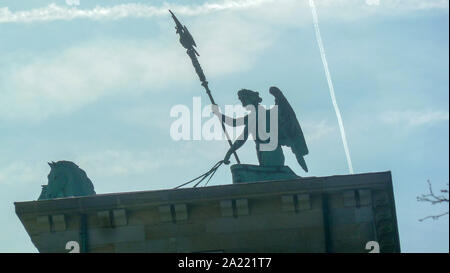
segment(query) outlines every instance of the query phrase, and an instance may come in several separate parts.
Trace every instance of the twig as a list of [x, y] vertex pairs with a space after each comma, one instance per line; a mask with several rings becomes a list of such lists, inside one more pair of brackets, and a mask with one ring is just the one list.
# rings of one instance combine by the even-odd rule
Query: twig
[[[422, 202], [428, 202], [432, 204], [432, 205], [444, 203], [448, 203], [450, 201], [449, 200], [448, 196], [440, 195], [436, 195], [433, 191], [432, 186], [430, 180], [426, 180], [429, 186], [429, 193], [427, 194], [421, 194], [423, 195], [417, 197], [417, 201]], [[422, 222], [427, 219], [430, 219], [437, 220], [441, 217], [449, 214], [448, 210], [447, 212], [442, 213], [437, 215], [431, 215], [418, 220]], [[447, 189], [443, 189], [439, 191], [442, 193], [447, 193], [448, 195], [448, 191]], [[449, 185], [448, 183], [447, 186]]]

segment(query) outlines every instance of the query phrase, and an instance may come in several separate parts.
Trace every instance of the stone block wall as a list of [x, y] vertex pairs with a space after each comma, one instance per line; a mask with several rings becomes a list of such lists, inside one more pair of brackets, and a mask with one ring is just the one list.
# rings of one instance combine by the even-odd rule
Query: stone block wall
[[314, 178], [304, 178], [295, 180], [247, 183], [197, 188], [102, 195], [16, 203], [16, 211], [31, 239], [40, 252], [67, 252], [66, 243], [73, 240], [80, 245], [81, 251], [90, 252], [362, 252], [369, 252], [365, 247], [368, 241], [378, 241], [381, 252], [400, 252], [393, 194], [390, 172], [380, 173]]

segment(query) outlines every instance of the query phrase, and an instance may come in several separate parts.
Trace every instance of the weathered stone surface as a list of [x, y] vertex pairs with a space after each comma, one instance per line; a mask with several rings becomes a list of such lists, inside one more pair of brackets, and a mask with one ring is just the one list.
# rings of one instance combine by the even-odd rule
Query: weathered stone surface
[[221, 216], [226, 217], [233, 217], [233, 204], [232, 200], [221, 200], [220, 202]]
[[104, 211], [98, 211], [97, 214], [97, 220], [98, 226], [107, 228], [112, 226], [112, 220], [110, 216], [110, 211], [108, 210]]
[[64, 232], [59, 232], [43, 233], [39, 235], [32, 237], [32, 240], [34, 244], [39, 246], [40, 250], [42, 247], [42, 251], [39, 252], [56, 253], [65, 253], [69, 251], [66, 248], [66, 244], [70, 241], [80, 242], [79, 231], [62, 231]]
[[358, 190], [359, 196], [359, 205], [362, 206], [371, 206], [372, 204], [372, 198], [371, 191], [368, 189], [360, 189], [362, 190]]
[[187, 205], [185, 204], [178, 204], [174, 205], [175, 216], [175, 220], [178, 221], [184, 221], [188, 219], [188, 214]]
[[160, 220], [162, 222], [171, 222], [173, 221], [173, 217], [171, 209], [171, 205], [162, 205], [164, 206], [159, 206], [158, 208]]
[[205, 234], [206, 230], [206, 226], [204, 222], [191, 223], [187, 221], [184, 221], [180, 223], [163, 223], [156, 225], [149, 225], [145, 227], [146, 239], [168, 238], [173, 236], [173, 234], [182, 234], [185, 236], [191, 236]]
[[322, 215], [321, 211], [308, 211], [300, 214], [287, 214], [283, 213], [262, 215], [251, 215], [251, 217], [225, 218], [221, 218], [211, 219], [206, 225], [206, 232], [211, 233], [224, 233], [257, 230], [267, 230], [289, 228], [317, 227], [322, 225]]
[[310, 195], [308, 194], [298, 194], [297, 196], [298, 206], [298, 210], [301, 211], [306, 210], [310, 210], [311, 208]]
[[121, 226], [125, 226], [128, 224], [126, 210], [124, 209], [114, 209], [112, 215], [113, 213], [113, 225], [114, 227]]
[[236, 203], [236, 215], [238, 216], [242, 216], [249, 215], [249, 210], [248, 199], [238, 199], [234, 202]]
[[[311, 178], [304, 178], [295, 180], [236, 184], [199, 188], [98, 195], [94, 196], [16, 203], [16, 212], [39, 252], [67, 252], [64, 245], [69, 241], [76, 241], [82, 244], [80, 215], [86, 215], [87, 235], [87, 251], [92, 252], [327, 252], [368, 252], [364, 249], [366, 241], [378, 239], [382, 252], [400, 252], [392, 186], [389, 173], [369, 174]], [[61, 217], [51, 218], [56, 215], [64, 215], [64, 222]], [[67, 227], [62, 228], [63, 221]]]
[[373, 219], [373, 211], [371, 207], [361, 207], [356, 209], [355, 210], [355, 222], [360, 223], [367, 222], [371, 222]]
[[347, 223], [354, 223], [355, 221], [355, 209], [353, 208], [338, 208], [334, 209], [334, 208], [329, 211], [330, 223], [333, 226], [339, 225], [343, 225]]
[[345, 191], [342, 193], [343, 197], [343, 203], [345, 207], [352, 207], [356, 206], [356, 204], [355, 191], [353, 190], [349, 191]]
[[295, 204], [294, 195], [283, 195], [282, 197], [281, 195], [282, 211], [287, 212], [295, 212]]
[[112, 243], [126, 242], [141, 241], [145, 240], [144, 226], [122, 226], [124, 227], [108, 228], [98, 228], [89, 230], [89, 243], [93, 246]]
[[37, 216], [36, 219], [36, 228], [38, 231], [39, 232], [50, 232], [51, 230], [51, 219], [49, 215], [45, 215], [41, 216]]
[[115, 243], [114, 246], [115, 253], [142, 253], [146, 252], [146, 245], [145, 241], [135, 241], [133, 242], [127, 242]]
[[51, 217], [53, 226], [53, 230], [56, 231], [65, 231], [66, 229], [66, 222], [65, 215], [63, 214], [59, 214], [57, 215], [52, 215]]
[[110, 244], [97, 245], [93, 246], [90, 248], [90, 252], [95, 253], [113, 253], [116, 251], [115, 244], [109, 243]]

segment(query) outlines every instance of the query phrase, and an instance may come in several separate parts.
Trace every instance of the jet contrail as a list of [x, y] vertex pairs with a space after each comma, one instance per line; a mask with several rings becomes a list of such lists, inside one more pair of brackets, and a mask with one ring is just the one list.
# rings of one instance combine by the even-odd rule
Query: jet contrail
[[332, 101], [337, 118], [339, 126], [343, 144], [347, 160], [349, 171], [352, 175], [354, 173], [349, 151], [347, 143], [346, 136], [340, 112], [336, 99], [334, 89], [329, 70], [327, 62], [324, 48], [321, 36], [318, 22], [318, 18], [314, 2], [313, 0], [308, 0], [311, 8], [313, 19], [316, 37], [319, 48], [328, 84]]

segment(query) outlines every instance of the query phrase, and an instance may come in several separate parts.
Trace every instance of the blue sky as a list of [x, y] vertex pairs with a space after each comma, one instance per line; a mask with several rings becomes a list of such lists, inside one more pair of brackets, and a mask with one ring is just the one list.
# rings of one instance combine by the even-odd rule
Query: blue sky
[[[70, 6], [64, 1], [7, 1], [0, 2], [0, 188], [0, 252], [37, 252], [14, 212], [13, 202], [36, 200], [49, 172], [48, 161], [72, 160], [85, 170], [93, 182], [97, 193], [121, 192], [172, 188], [204, 172], [225, 155], [228, 145], [225, 141], [173, 141], [169, 133], [171, 123], [170, 110], [176, 104], [192, 105], [193, 96], [201, 96], [204, 106], [208, 101], [189, 60], [175, 35], [173, 21], [166, 11], [169, 6], [190, 30], [197, 42], [200, 59], [215, 99], [221, 105], [238, 104], [237, 89], [246, 88], [259, 91], [264, 104], [273, 104], [273, 98], [268, 92], [269, 86], [276, 85], [283, 91], [296, 112], [305, 134], [310, 153], [306, 158], [310, 172], [305, 175], [289, 150], [285, 150], [286, 162], [300, 176], [323, 176], [348, 173], [346, 160], [315, 36], [311, 13], [306, 0], [178, 1], [140, 1], [128, 0], [79, 1], [80, 5]], [[449, 71], [448, 0], [340, 0], [315, 0], [328, 62], [344, 124], [355, 173], [392, 170], [402, 252], [449, 252], [448, 215], [437, 221], [417, 221], [425, 216], [448, 210], [448, 206], [433, 206], [416, 202], [416, 196], [427, 192], [427, 178], [437, 190], [445, 187], [449, 180]], [[257, 164], [253, 143], [249, 142], [239, 152], [242, 163]], [[228, 167], [220, 167], [211, 185], [231, 184], [231, 176]]]

